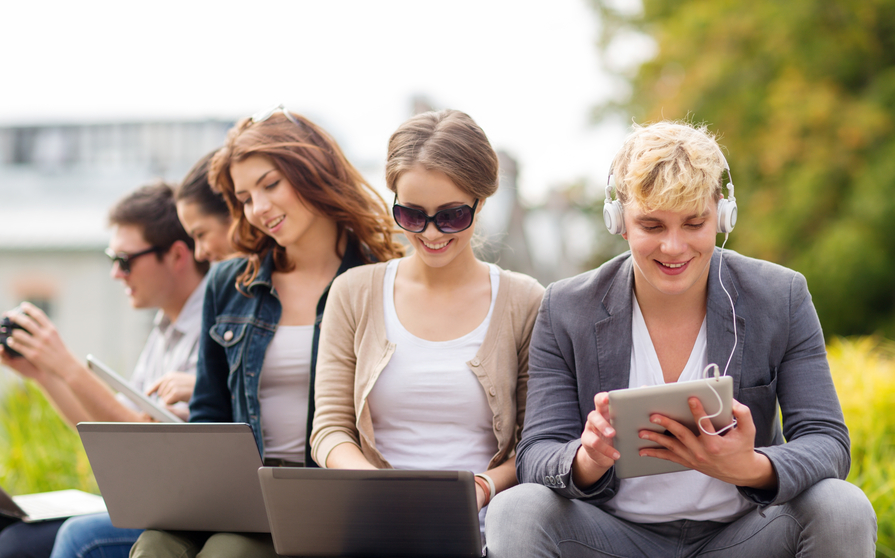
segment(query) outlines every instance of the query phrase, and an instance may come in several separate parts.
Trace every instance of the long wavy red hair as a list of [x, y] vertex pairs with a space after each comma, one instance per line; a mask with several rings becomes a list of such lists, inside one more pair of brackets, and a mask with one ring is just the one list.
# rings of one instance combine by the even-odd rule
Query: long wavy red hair
[[258, 274], [262, 260], [273, 250], [275, 271], [288, 271], [292, 269], [284, 248], [278, 245], [275, 240], [250, 224], [245, 217], [243, 204], [236, 198], [230, 170], [232, 164], [254, 155], [266, 156], [292, 186], [301, 199], [316, 211], [336, 221], [338, 233], [335, 249], [338, 254], [339, 241], [347, 234], [353, 236], [360, 244], [363, 255], [367, 262], [388, 260], [403, 255], [404, 247], [393, 239], [395, 229], [386, 203], [346, 158], [335, 140], [320, 127], [298, 114], [290, 113], [299, 124], [292, 122], [281, 112], [261, 122], [253, 122], [250, 117], [242, 119], [229, 131], [224, 145], [213, 157], [209, 172], [209, 182], [215, 190], [221, 192], [229, 208], [233, 223], [230, 229], [230, 242], [249, 262], [247, 268], [237, 281], [237, 288], [249, 285]]

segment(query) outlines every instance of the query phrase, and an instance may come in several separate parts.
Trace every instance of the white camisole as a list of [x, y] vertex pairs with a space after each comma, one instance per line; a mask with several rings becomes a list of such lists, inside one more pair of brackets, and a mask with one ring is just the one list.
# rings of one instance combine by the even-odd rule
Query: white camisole
[[482, 343], [490, 323], [499, 284], [499, 270], [492, 264], [490, 272], [492, 292], [490, 308], [484, 321], [470, 333], [449, 341], [438, 342], [421, 339], [408, 332], [399, 321], [394, 304], [394, 282], [400, 259], [388, 263], [383, 286], [386, 335], [396, 346], [394, 353], [377, 380], [367, 399], [372, 417], [376, 447], [390, 464], [399, 469], [463, 470], [481, 472], [486, 470], [491, 459], [497, 453], [497, 441], [493, 431], [493, 415], [483, 388], [466, 363], [474, 358]]

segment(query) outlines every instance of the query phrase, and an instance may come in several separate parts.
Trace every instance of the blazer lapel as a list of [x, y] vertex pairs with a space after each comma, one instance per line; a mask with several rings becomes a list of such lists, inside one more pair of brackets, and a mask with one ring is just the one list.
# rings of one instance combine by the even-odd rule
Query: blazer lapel
[[603, 306], [598, 309], [599, 318], [595, 325], [595, 338], [599, 384], [593, 393], [610, 390], [628, 388], [632, 343], [631, 333], [632, 318], [633, 269], [630, 257], [620, 267], [601, 302]]
[[738, 299], [738, 292], [728, 267], [724, 264], [720, 276], [724, 289], [719, 281], [720, 248], [716, 248], [711, 262], [708, 286], [707, 317], [707, 344], [708, 362], [717, 364], [723, 375], [730, 359], [727, 374], [733, 378], [734, 386], [734, 397], [737, 397], [740, 385], [746, 327], [745, 319], [740, 315], [736, 315], [736, 329], [734, 329], [734, 315], [731, 304], [735, 307]]

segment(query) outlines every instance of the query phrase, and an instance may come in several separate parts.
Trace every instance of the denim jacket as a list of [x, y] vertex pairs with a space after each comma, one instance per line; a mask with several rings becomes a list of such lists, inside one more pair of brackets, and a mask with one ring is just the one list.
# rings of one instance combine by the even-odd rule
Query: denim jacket
[[[236, 288], [236, 281], [247, 265], [246, 258], [236, 258], [216, 264], [210, 272], [204, 302], [196, 384], [190, 404], [190, 422], [244, 422], [251, 426], [262, 458], [264, 453], [258, 392], [263, 361], [269, 344], [280, 320], [282, 307], [271, 280], [273, 269], [273, 255], [270, 251], [263, 261], [257, 276], [245, 290], [251, 297], [240, 293]], [[315, 466], [310, 456], [309, 438], [314, 412], [314, 383], [321, 322], [329, 290], [328, 285], [317, 303], [313, 337], [305, 459], [306, 466]], [[364, 263], [358, 244], [350, 241], [336, 275]]]

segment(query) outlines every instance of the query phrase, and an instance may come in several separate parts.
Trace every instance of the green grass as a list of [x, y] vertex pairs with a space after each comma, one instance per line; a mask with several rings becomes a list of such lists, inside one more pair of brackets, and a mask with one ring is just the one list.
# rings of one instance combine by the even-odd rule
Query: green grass
[[848, 480], [861, 488], [871, 501], [878, 518], [877, 557], [895, 558], [895, 414], [891, 410], [895, 397], [895, 343], [875, 337], [861, 337], [848, 339], [834, 338], [828, 346], [829, 362], [851, 438], [852, 448], [852, 465]]
[[77, 432], [64, 423], [40, 391], [31, 383], [24, 383], [0, 376], [0, 434], [0, 484], [9, 494], [21, 494], [75, 488], [94, 493], [99, 493], [87, 458]]

